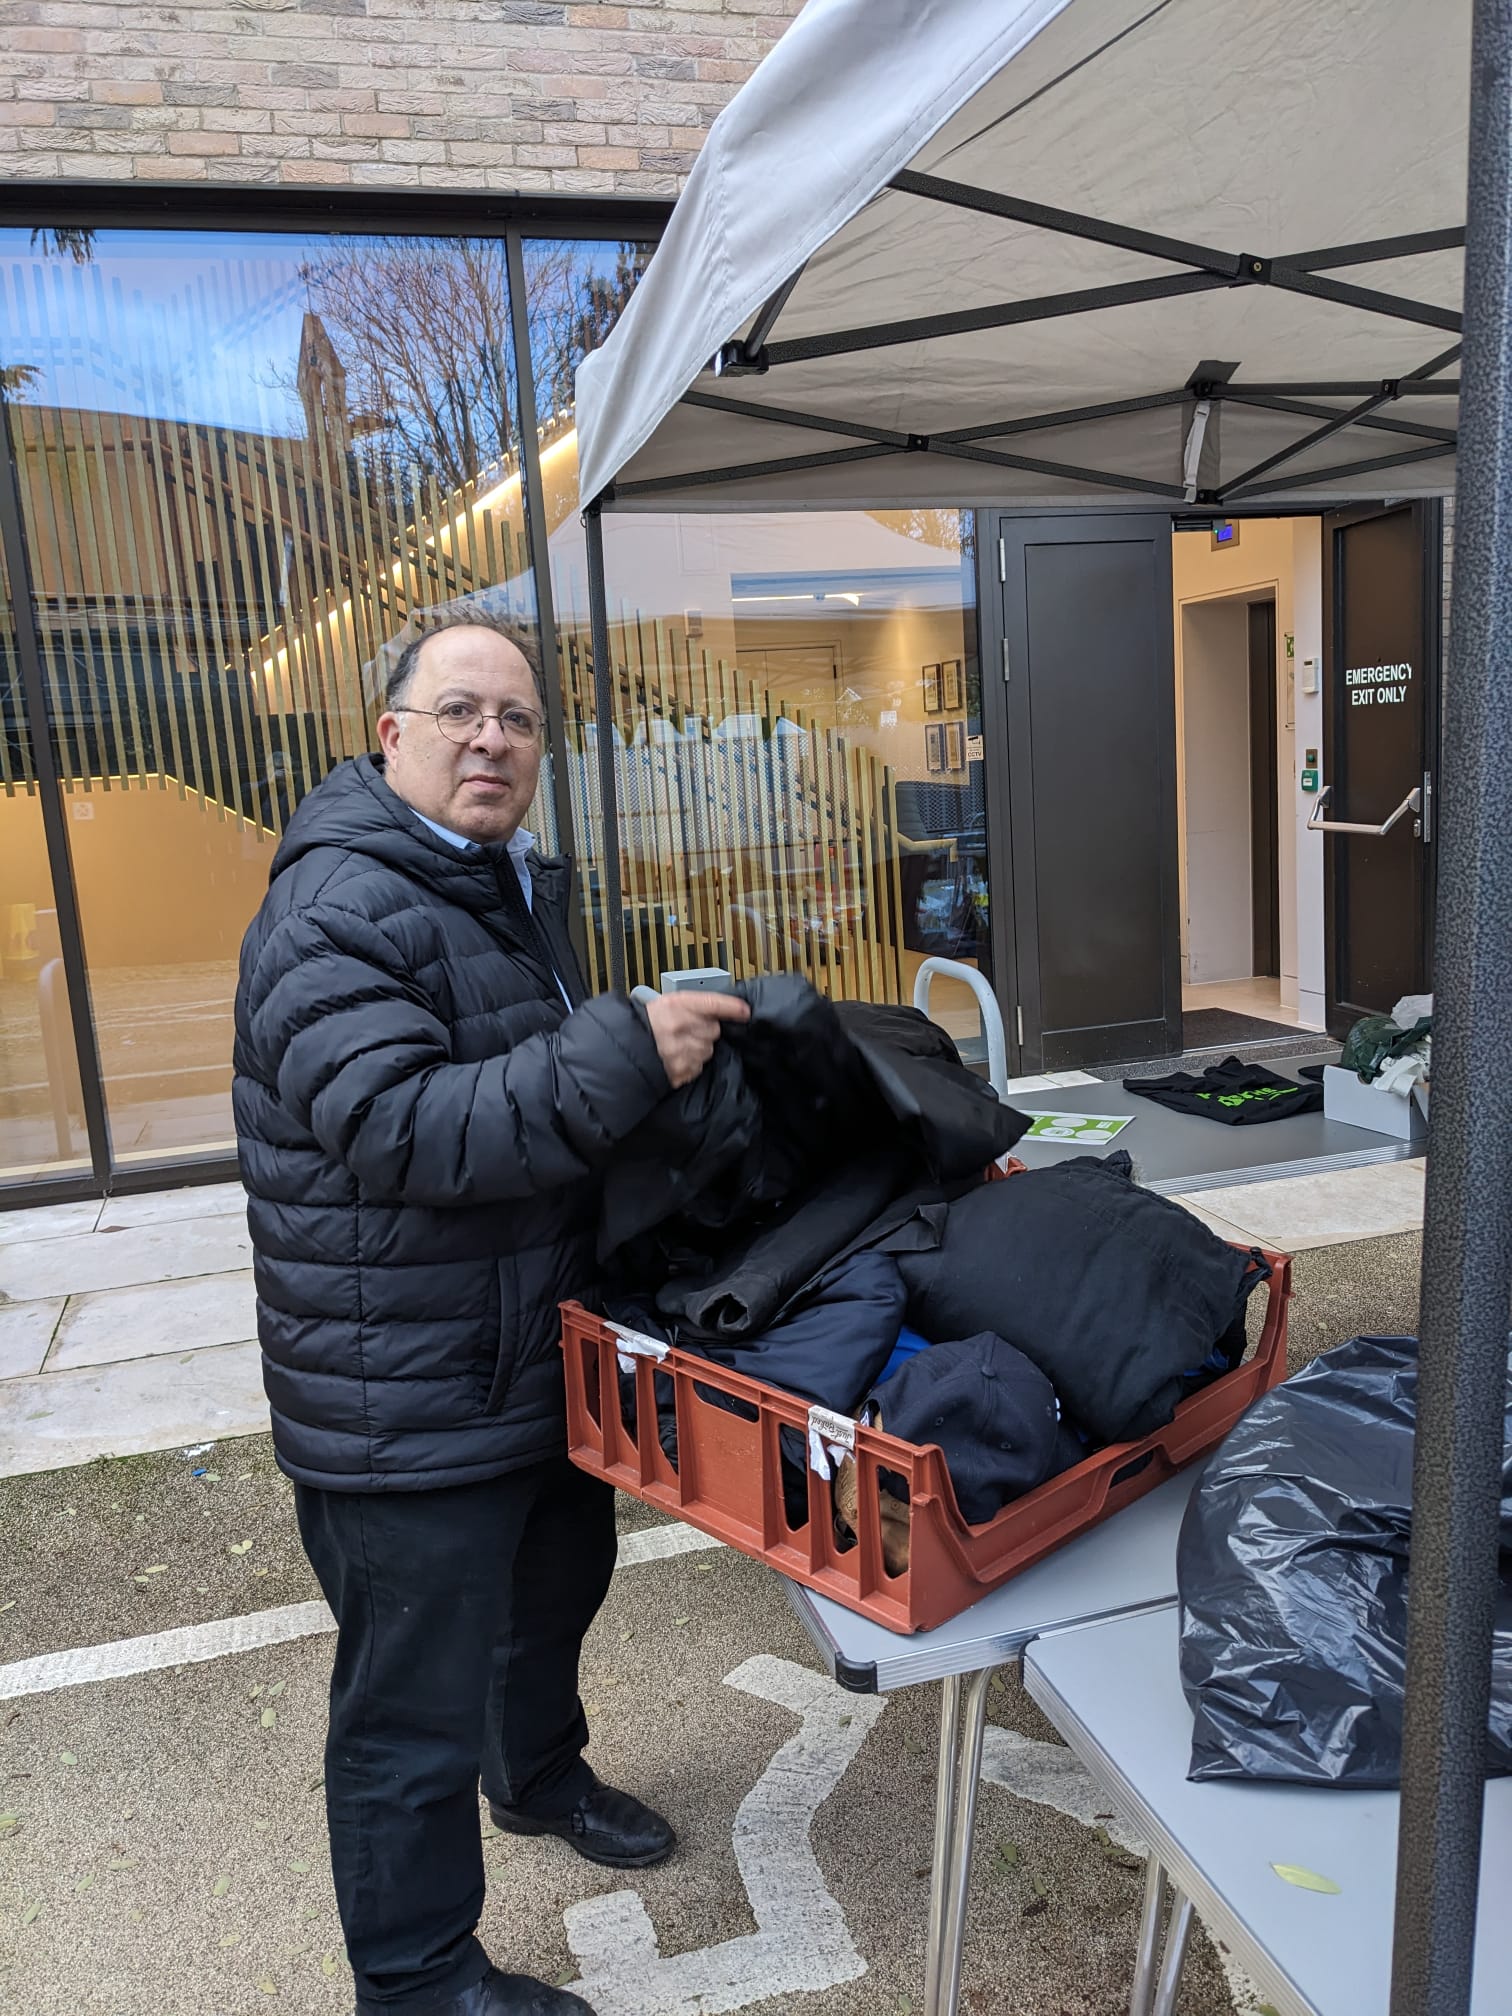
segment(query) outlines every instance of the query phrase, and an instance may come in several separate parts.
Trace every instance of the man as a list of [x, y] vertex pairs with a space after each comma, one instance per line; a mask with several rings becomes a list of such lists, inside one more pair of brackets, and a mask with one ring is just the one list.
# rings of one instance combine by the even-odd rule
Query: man
[[644, 1867], [671, 1853], [673, 1829], [640, 1800], [599, 1783], [581, 1754], [588, 1735], [576, 1683], [582, 1638], [606, 1593], [615, 1557], [613, 1493], [567, 1463], [556, 1304], [593, 1284], [596, 1172], [669, 1090], [696, 1078], [743, 1002], [704, 994], [588, 1000], [567, 932], [568, 867], [537, 856], [521, 823], [536, 791], [545, 724], [531, 644], [508, 627], [456, 610], [432, 613], [395, 659], [378, 728], [383, 754], [343, 764], [302, 802], [274, 859], [269, 892], [245, 939], [237, 1001], [234, 1099], [255, 1260], [261, 1340], [278, 1460], [294, 1481], [301, 1538], [338, 1622], [325, 1779], [333, 1870], [361, 2016], [562, 2016], [587, 2009], [577, 1997], [492, 1969], [475, 1933], [484, 1897], [477, 1787], [506, 1832], [557, 1835], [593, 1862]]

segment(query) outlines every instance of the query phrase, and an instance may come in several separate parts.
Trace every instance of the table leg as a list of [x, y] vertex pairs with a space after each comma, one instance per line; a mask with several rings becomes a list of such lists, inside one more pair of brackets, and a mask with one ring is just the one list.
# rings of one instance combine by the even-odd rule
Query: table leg
[[1129, 2006], [1129, 2016], [1151, 2016], [1163, 1912], [1168, 1885], [1164, 1867], [1152, 1854], [1147, 1861], [1144, 1899], [1138, 1938], [1136, 1966]]
[[926, 1949], [925, 2016], [940, 2016], [940, 1995], [944, 1942], [951, 1890], [951, 1865], [959, 1760], [960, 1716], [963, 1685], [961, 1677], [953, 1674], [942, 1681], [940, 1735], [928, 1937]]
[[1174, 2016], [1193, 1917], [1192, 1901], [1179, 1891], [1173, 1889], [1173, 1904], [1151, 2016]]
[[942, 1948], [941, 1992], [938, 2016], [957, 2016], [965, 1930], [966, 1902], [972, 1863], [974, 1824], [981, 1767], [988, 1690], [994, 1668], [972, 1674], [965, 1686], [960, 1712], [960, 1751], [951, 1855], [949, 1907]]

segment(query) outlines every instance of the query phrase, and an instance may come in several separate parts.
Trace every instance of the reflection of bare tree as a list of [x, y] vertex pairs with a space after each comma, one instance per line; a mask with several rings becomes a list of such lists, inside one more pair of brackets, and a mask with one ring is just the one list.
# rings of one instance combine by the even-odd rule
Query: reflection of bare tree
[[46, 255], [69, 256], [76, 264], [87, 264], [93, 260], [95, 229], [91, 227], [38, 227], [31, 232], [31, 245]]
[[641, 278], [654, 246], [622, 240], [613, 250], [614, 266], [606, 267], [607, 246], [591, 242], [568, 240], [528, 240], [525, 250], [527, 306], [537, 411], [544, 423], [551, 414], [571, 410], [573, 399], [573, 374], [585, 355], [603, 343]]
[[459, 238], [356, 240], [302, 269], [312, 309], [323, 321], [344, 367], [351, 433], [371, 441], [366, 456], [412, 466], [454, 490], [507, 453], [513, 441], [514, 380], [508, 333], [508, 298], [504, 240]]

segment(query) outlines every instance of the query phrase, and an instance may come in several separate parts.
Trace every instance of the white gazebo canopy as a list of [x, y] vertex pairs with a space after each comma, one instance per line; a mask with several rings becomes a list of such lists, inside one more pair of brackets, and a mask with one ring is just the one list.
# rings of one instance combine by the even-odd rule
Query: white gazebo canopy
[[[1512, 916], [1512, 0], [813, 0], [715, 124], [644, 279], [608, 341], [578, 372], [580, 447], [599, 718], [614, 713], [600, 508], [965, 505], [1278, 511], [1457, 490], [1456, 558], [1440, 807], [1435, 1032], [1393, 2000], [1393, 2016], [1463, 2016], [1470, 2003], [1502, 1475], [1512, 1195]], [[614, 819], [614, 771], [600, 740], [604, 816]], [[1466, 310], [1464, 442], [1460, 448], [1460, 307]], [[609, 915], [620, 894], [612, 850], [605, 877]]]
[[1453, 488], [1466, 175], [1470, 0], [813, 0], [715, 123], [646, 275], [610, 338], [577, 373], [582, 497], [647, 508], [981, 503], [1020, 507], [1141, 501], [1173, 508], [1316, 508], [1326, 500], [1445, 492]]

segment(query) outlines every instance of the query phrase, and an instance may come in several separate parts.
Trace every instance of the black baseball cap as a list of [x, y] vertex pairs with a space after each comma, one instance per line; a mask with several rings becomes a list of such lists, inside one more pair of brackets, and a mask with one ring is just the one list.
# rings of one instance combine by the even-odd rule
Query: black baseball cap
[[1067, 1448], [1061, 1432], [1059, 1401], [1049, 1380], [1021, 1351], [993, 1333], [981, 1333], [965, 1340], [936, 1344], [916, 1354], [870, 1396], [869, 1406], [880, 1415], [885, 1432], [917, 1444], [935, 1444], [942, 1449], [962, 1517], [973, 1526], [992, 1519], [1007, 1502], [1030, 1491], [1066, 1465]]

